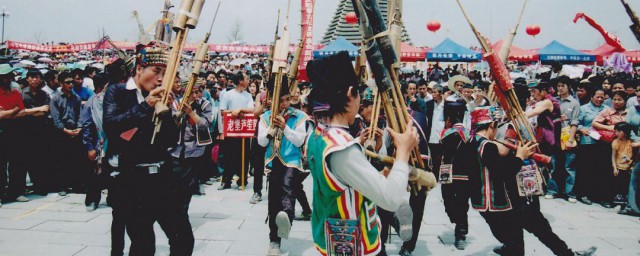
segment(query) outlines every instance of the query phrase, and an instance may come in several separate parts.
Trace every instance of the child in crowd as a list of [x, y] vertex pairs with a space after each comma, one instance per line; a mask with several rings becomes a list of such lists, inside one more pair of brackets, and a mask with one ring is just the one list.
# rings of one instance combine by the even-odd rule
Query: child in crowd
[[612, 163], [613, 161], [614, 189], [616, 195], [614, 199], [614, 204], [619, 205], [625, 204], [630, 180], [630, 172], [636, 161], [637, 160], [635, 156], [630, 138], [631, 130], [632, 127], [626, 122], [617, 123], [614, 128], [616, 137], [612, 144]]

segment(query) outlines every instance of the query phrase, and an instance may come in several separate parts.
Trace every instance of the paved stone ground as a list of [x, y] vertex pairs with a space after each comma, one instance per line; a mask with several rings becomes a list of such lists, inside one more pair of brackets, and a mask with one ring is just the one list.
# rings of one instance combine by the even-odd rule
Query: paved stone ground
[[[51, 193], [48, 197], [29, 196], [32, 200], [26, 203], [7, 203], [0, 208], [0, 255], [108, 255], [110, 250], [110, 235], [111, 209], [103, 203], [97, 211], [87, 214], [83, 203], [84, 195], [75, 194], [63, 197]], [[190, 214], [196, 240], [194, 255], [265, 255], [268, 247], [268, 226], [264, 224], [267, 211], [267, 201], [252, 205], [248, 203], [253, 190], [239, 191], [235, 189], [220, 191], [215, 190], [216, 186], [207, 186], [207, 196], [194, 196], [191, 205]], [[579, 203], [572, 204], [562, 200], [542, 200], [542, 210], [554, 228], [555, 232], [573, 248], [584, 249], [594, 245], [598, 247], [597, 255], [640, 255], [640, 220], [636, 217], [622, 216], [599, 206], [587, 206]], [[423, 223], [415, 255], [493, 255], [491, 249], [499, 244], [491, 234], [487, 225], [477, 212], [470, 210], [470, 230], [468, 238], [469, 245], [465, 251], [457, 251], [453, 246], [453, 228], [445, 214], [439, 188], [435, 188], [428, 197]], [[318, 255], [312, 244], [309, 222], [295, 222], [289, 239], [282, 242], [283, 255]], [[525, 233], [526, 255], [551, 255], [550, 251], [532, 235]], [[156, 224], [157, 255], [168, 255], [168, 245], [166, 237]], [[393, 236], [387, 250], [390, 255], [397, 254], [401, 244], [398, 236]], [[304, 183], [310, 201], [311, 182], [309, 178]]]

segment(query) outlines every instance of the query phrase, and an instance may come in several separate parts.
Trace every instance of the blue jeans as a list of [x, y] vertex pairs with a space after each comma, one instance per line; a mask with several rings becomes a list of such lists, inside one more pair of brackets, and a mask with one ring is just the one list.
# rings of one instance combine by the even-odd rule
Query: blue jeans
[[[555, 195], [559, 193], [558, 190], [558, 181], [556, 181], [558, 170], [563, 170], [559, 167], [560, 163], [564, 162], [564, 170], [566, 171], [567, 175], [564, 182], [565, 193], [567, 196], [574, 197], [573, 187], [575, 183], [575, 178], [576, 172], [575, 167], [573, 163], [575, 159], [575, 153], [572, 151], [563, 151], [558, 154], [552, 157], [552, 162], [551, 177], [548, 181], [547, 188], [547, 194]], [[554, 179], [554, 175], [556, 176]]]
[[640, 213], [640, 207], [638, 204], [638, 180], [640, 173], [640, 163], [637, 163], [633, 169], [631, 175], [629, 184], [627, 209], [632, 211], [636, 213]]

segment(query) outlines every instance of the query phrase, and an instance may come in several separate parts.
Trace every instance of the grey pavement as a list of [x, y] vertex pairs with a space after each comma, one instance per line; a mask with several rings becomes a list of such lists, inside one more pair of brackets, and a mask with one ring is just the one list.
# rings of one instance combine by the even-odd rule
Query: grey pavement
[[[31, 202], [3, 204], [0, 210], [0, 255], [73, 255], [77, 256], [110, 255], [110, 235], [111, 209], [103, 201], [98, 210], [90, 213], [85, 212], [84, 195], [72, 194], [62, 197], [54, 194], [45, 197], [30, 195]], [[268, 227], [265, 223], [267, 211], [267, 193], [263, 192], [264, 201], [254, 205], [248, 203], [252, 193], [251, 180], [245, 192], [234, 189], [216, 191], [217, 185], [206, 187], [207, 196], [194, 196], [189, 211], [196, 241], [194, 255], [265, 255], [268, 247]], [[640, 255], [640, 221], [638, 217], [623, 216], [596, 205], [587, 206], [580, 203], [574, 204], [559, 199], [551, 200], [541, 199], [543, 212], [556, 232], [573, 249], [585, 249], [593, 245], [598, 247], [597, 255]], [[428, 195], [423, 223], [414, 255], [494, 255], [491, 251], [498, 243], [491, 234], [487, 225], [477, 212], [469, 210], [470, 226], [467, 249], [461, 252], [453, 247], [453, 228], [445, 214], [439, 187]], [[283, 255], [320, 255], [313, 246], [310, 223], [294, 221], [290, 238], [282, 243]], [[531, 234], [525, 233], [526, 255], [553, 255], [550, 251]], [[168, 255], [168, 242], [160, 227], [156, 225], [157, 255]], [[397, 255], [402, 241], [394, 234], [387, 246], [387, 252], [391, 255]], [[309, 201], [312, 192], [311, 178], [304, 183]], [[298, 213], [302, 210], [297, 206]]]

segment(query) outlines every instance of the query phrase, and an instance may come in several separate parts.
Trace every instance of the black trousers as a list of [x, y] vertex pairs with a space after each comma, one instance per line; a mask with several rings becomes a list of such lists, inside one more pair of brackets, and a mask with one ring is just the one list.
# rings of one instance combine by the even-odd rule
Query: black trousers
[[72, 138], [66, 135], [63, 135], [58, 142], [58, 150], [59, 172], [53, 176], [55, 181], [55, 190], [60, 191], [71, 188], [79, 192], [85, 184], [91, 170], [88, 166], [87, 152], [82, 144], [82, 138], [79, 136]]
[[300, 171], [294, 168], [284, 166], [278, 158], [275, 158], [272, 163], [272, 170], [269, 176], [268, 199], [268, 219], [270, 231], [269, 236], [270, 242], [280, 242], [281, 239], [277, 235], [278, 228], [275, 221], [277, 214], [281, 211], [287, 212], [290, 222], [292, 222], [295, 214], [295, 204], [294, 189], [295, 177]]
[[211, 178], [211, 177], [219, 175], [218, 173], [217, 166], [213, 163], [211, 159], [211, 155], [214, 143], [205, 146], [205, 152], [202, 156], [198, 157], [194, 164], [194, 168], [196, 173], [199, 184], [203, 184]]
[[516, 216], [514, 210], [507, 210], [509, 211], [493, 212], [488, 211], [484, 212], [479, 212], [489, 226], [492, 234], [504, 247], [504, 253], [501, 255], [524, 255], [524, 242], [520, 242], [522, 239], [523, 233]]
[[[432, 170], [436, 173], [438, 172], [441, 164], [443, 152], [443, 145], [441, 144], [431, 144], [430, 142], [429, 146], [429, 150], [431, 159], [432, 166]], [[438, 175], [435, 175], [438, 180]]]
[[97, 162], [94, 161], [89, 164], [92, 168], [88, 168], [89, 172], [86, 184], [86, 188], [85, 205], [88, 206], [92, 203], [96, 204], [96, 207], [100, 203], [102, 191], [103, 189], [107, 188], [108, 184], [109, 174], [105, 172], [102, 165], [99, 166]]
[[[248, 140], [244, 140], [245, 146], [245, 158], [243, 163], [242, 160], [242, 147], [243, 139], [239, 138], [225, 138], [222, 146], [224, 147], [224, 157], [225, 165], [224, 163], [223, 182], [226, 185], [230, 185], [234, 174], [241, 178], [242, 176], [242, 164], [244, 164], [244, 177], [245, 179], [244, 184], [247, 185], [247, 174], [248, 170], [249, 158], [248, 154], [249, 150]], [[241, 181], [239, 178], [237, 185], [241, 185]]]
[[451, 222], [452, 223], [456, 224], [455, 235], [457, 239], [467, 235], [468, 231], [468, 219], [467, 214], [469, 207], [469, 203], [470, 194], [468, 181], [460, 180], [455, 180], [450, 184], [444, 184], [441, 186], [442, 190], [442, 197], [444, 202], [445, 210]]
[[[515, 208], [515, 214], [519, 224], [522, 228], [535, 236], [556, 255], [573, 255], [573, 252], [568, 248], [567, 244], [554, 233], [548, 221], [540, 211], [540, 203], [538, 197], [535, 197], [530, 200], [528, 204]], [[520, 242], [524, 251], [524, 241], [521, 233], [517, 236], [519, 244]]]
[[[157, 221], [169, 239], [170, 255], [191, 255], [193, 251], [194, 239], [188, 216], [188, 210], [191, 197], [191, 190], [195, 180], [192, 170], [193, 160], [184, 160], [162, 165], [158, 174], [149, 174], [148, 170], [143, 168], [133, 168], [122, 172], [116, 180], [115, 191], [119, 200], [118, 207], [114, 208], [114, 220], [124, 220], [127, 233], [131, 240], [130, 255], [153, 255], [155, 251], [155, 234], [152, 225]], [[112, 250], [116, 248], [112, 243]]]
[[412, 228], [413, 234], [410, 240], [403, 243], [402, 247], [411, 252], [415, 249], [418, 238], [419, 232], [421, 227], [427, 195], [426, 189], [422, 189], [422, 190], [416, 193], [412, 189], [409, 201], [413, 214]]
[[266, 148], [261, 146], [257, 143], [257, 139], [253, 139], [251, 147], [251, 160], [252, 160], [251, 164], [254, 171], [254, 175], [253, 192], [262, 195], [263, 182], [264, 178], [264, 171]]
[[378, 206], [377, 209], [381, 224], [381, 231], [380, 235], [381, 243], [381, 250], [379, 254], [377, 255], [382, 256], [387, 255], [386, 252], [386, 245], [385, 245], [388, 239], [389, 235], [389, 230], [392, 225], [394, 222], [394, 213], [386, 210]]
[[298, 172], [294, 177], [294, 189], [293, 193], [295, 198], [302, 208], [302, 213], [305, 214], [311, 214], [312, 210], [309, 203], [305, 192], [302, 184], [305, 179], [309, 176], [310, 172]]

